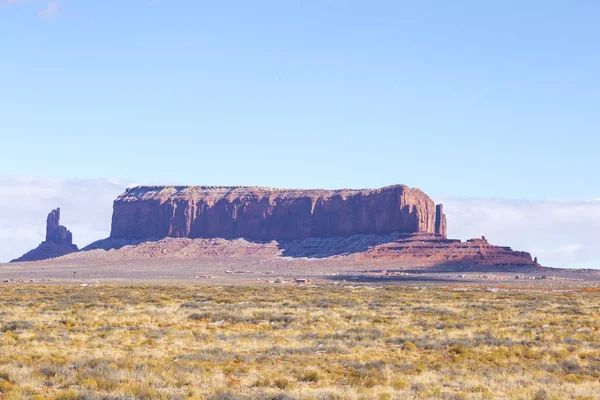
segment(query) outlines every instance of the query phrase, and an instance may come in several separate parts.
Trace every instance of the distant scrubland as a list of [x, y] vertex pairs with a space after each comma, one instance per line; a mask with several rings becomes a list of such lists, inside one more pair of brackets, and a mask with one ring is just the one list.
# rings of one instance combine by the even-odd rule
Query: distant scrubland
[[0, 290], [0, 390], [2, 399], [54, 399], [59, 400], [110, 399], [413, 399], [596, 399], [600, 397], [600, 294], [595, 291], [552, 292], [512, 291], [489, 292], [484, 290], [459, 291], [440, 288], [247, 287], [113, 286], [84, 287], [5, 285]]

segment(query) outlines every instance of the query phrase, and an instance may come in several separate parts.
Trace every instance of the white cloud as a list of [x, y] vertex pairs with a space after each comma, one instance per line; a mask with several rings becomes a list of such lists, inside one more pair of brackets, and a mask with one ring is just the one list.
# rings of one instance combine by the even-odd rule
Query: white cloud
[[[529, 251], [545, 266], [600, 268], [600, 199], [573, 201], [550, 200], [536, 201], [498, 199], [486, 199], [450, 198], [443, 200], [447, 216], [449, 237], [465, 239], [484, 235], [493, 244], [510, 246], [514, 249]], [[113, 200], [128, 187], [132, 186], [131, 182], [107, 179], [68, 180], [30, 177], [0, 176], [0, 263], [20, 256], [44, 240], [45, 220], [49, 211], [61, 206], [61, 222], [73, 232], [74, 242], [80, 247], [108, 236], [110, 232]]]
[[50, 1], [47, 5], [47, 6], [40, 10], [38, 14], [40, 18], [45, 19], [49, 19], [53, 18], [57, 16], [59, 12], [59, 2], [57, 1]]
[[[52, 1], [45, 2], [42, 8], [38, 12], [38, 16], [42, 19], [50, 19], [54, 18], [59, 15], [60, 1], [58, 0], [50, 0]], [[5, 7], [16, 6], [31, 3], [40, 3], [42, 0], [4, 0], [0, 2], [0, 7]]]
[[448, 236], [464, 239], [484, 235], [493, 244], [508, 245], [515, 249], [528, 251], [538, 258], [543, 265], [561, 267], [600, 268], [600, 199], [584, 200], [551, 200], [537, 201], [494, 199], [463, 199], [451, 198], [443, 200], [448, 221]]
[[21, 4], [28, 3], [36, 0], [4, 0], [0, 5], [3, 7], [11, 6]]
[[56, 207], [61, 207], [61, 223], [73, 232], [74, 242], [80, 247], [109, 236], [112, 211], [112, 201], [124, 191], [129, 182], [103, 179], [77, 180], [66, 180], [45, 178], [0, 176], [0, 262], [5, 262], [18, 257], [37, 246], [45, 237], [45, 223], [47, 214]]

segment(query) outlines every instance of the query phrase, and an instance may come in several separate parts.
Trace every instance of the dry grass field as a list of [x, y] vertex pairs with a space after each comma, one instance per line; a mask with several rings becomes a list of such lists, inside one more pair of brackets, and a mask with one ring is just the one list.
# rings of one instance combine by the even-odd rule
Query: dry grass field
[[0, 289], [0, 390], [2, 399], [220, 399], [494, 399], [600, 399], [600, 294], [596, 291], [515, 291], [455, 290], [439, 287], [320, 287], [116, 286], [83, 287], [64, 285], [41, 286], [5, 285]]

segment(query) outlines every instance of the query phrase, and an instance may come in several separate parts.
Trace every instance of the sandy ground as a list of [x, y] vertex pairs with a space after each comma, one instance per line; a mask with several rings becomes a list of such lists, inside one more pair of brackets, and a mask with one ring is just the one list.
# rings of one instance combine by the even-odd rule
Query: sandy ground
[[309, 259], [228, 257], [219, 259], [212, 258], [190, 262], [154, 260], [102, 264], [74, 262], [64, 258], [35, 262], [0, 264], [0, 284], [62, 283], [92, 285], [112, 283], [222, 285], [279, 285], [302, 284], [337, 285], [449, 285], [455, 287], [467, 286], [512, 287], [569, 288], [600, 287], [600, 270], [576, 270], [543, 268], [537, 269], [502, 268], [496, 267], [488, 270], [470, 271], [457, 267], [447, 271], [433, 271], [426, 269], [394, 265], [371, 265], [363, 263], [354, 263], [341, 259]]

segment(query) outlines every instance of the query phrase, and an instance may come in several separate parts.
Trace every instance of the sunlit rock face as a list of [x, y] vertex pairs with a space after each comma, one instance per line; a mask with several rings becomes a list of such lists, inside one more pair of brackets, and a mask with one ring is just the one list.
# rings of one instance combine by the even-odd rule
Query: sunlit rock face
[[[430, 233], [445, 236], [445, 217], [430, 198], [420, 190], [401, 185], [397, 185], [371, 190], [305, 190], [250, 187], [162, 186], [142, 186], [129, 189], [115, 200], [112, 223], [111, 238], [136, 239], [174, 237], [179, 238], [244, 238], [254, 240], [294, 240], [312, 237], [341, 237], [359, 234], [373, 234], [384, 235], [392, 232], [409, 233]], [[442, 230], [436, 223], [436, 215], [444, 220]]]

